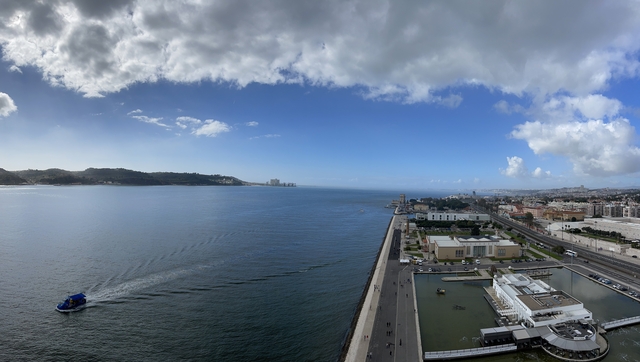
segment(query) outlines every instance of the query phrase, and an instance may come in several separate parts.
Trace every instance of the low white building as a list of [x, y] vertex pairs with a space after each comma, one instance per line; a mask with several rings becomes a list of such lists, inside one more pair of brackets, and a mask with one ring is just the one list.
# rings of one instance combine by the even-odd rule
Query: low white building
[[584, 307], [583, 303], [563, 291], [559, 291], [540, 280], [536, 280], [521, 274], [507, 274], [501, 276], [495, 275], [493, 282], [493, 289], [501, 304], [506, 307], [500, 314], [515, 316], [525, 327], [533, 327], [548, 326], [566, 322], [583, 320], [588, 322], [592, 321], [592, 313]]
[[425, 213], [416, 213], [416, 220], [439, 221], [450, 221], [467, 220], [479, 222], [490, 221], [491, 219], [488, 214], [475, 213], [447, 212], [429, 212]]

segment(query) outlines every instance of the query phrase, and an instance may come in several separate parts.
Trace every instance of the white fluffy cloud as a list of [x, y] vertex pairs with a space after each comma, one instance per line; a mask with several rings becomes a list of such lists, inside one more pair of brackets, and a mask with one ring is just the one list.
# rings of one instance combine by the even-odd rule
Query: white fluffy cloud
[[[550, 154], [567, 158], [573, 165], [574, 172], [579, 175], [596, 176], [610, 176], [630, 174], [640, 171], [640, 149], [636, 145], [636, 131], [629, 121], [618, 114], [624, 108], [620, 101], [595, 94], [582, 97], [571, 97], [567, 96], [551, 97], [544, 102], [534, 103], [530, 108], [522, 112], [534, 120], [516, 126], [510, 135], [514, 138], [525, 140], [532, 151], [537, 155]], [[496, 109], [508, 109], [512, 106], [505, 104], [495, 105]]]
[[198, 119], [191, 117], [186, 116], [183, 116], [176, 118], [176, 125], [182, 129], [186, 129], [187, 128], [189, 124], [194, 125], [198, 125], [202, 123], [202, 121]]
[[547, 178], [551, 177], [551, 172], [549, 171], [544, 171], [539, 167], [538, 167], [532, 172], [532, 176], [536, 178]]
[[531, 173], [529, 173], [528, 169], [523, 159], [517, 156], [512, 157], [507, 157], [507, 161], [508, 165], [506, 169], [500, 169], [500, 172], [504, 175], [508, 177], [523, 179], [534, 178], [547, 178], [551, 177], [551, 171], [543, 171], [539, 166]]
[[170, 126], [159, 121], [163, 120], [163, 118], [161, 117], [154, 118], [143, 115], [140, 114], [144, 112], [140, 109], [134, 109], [126, 114], [132, 118], [144, 123], [152, 124], [166, 128], [171, 128]]
[[500, 170], [503, 175], [510, 177], [519, 178], [523, 178], [528, 176], [528, 171], [526, 167], [522, 158], [515, 156], [513, 157], [507, 157], [508, 166], [505, 170]]
[[25, 1], [8, 1], [0, 9], [0, 42], [5, 60], [18, 67], [33, 66], [52, 84], [75, 90], [89, 97], [96, 97], [123, 89], [137, 82], [153, 82], [164, 79], [174, 82], [222, 81], [243, 87], [252, 82], [267, 84], [304, 82], [320, 86], [359, 87], [364, 97], [404, 102], [432, 102], [455, 108], [463, 98], [449, 87], [464, 85], [480, 85], [514, 94], [554, 94], [559, 91], [582, 96], [603, 89], [613, 77], [637, 76], [639, 69], [636, 53], [640, 48], [640, 5], [637, 1], [594, 2], [578, 0], [560, 2], [495, 0], [486, 2], [451, 1], [403, 2], [387, 0], [332, 0], [315, 2], [226, 0], [214, 1], [145, 1], [123, 0], [101, 1], [60, 0], [47, 2]]
[[200, 136], [215, 137], [221, 133], [228, 132], [232, 129], [228, 124], [215, 120], [206, 120], [203, 125], [193, 130], [193, 135]]
[[166, 124], [159, 122], [163, 119], [162, 117], [154, 118], [142, 115], [132, 115], [134, 116], [130, 116], [135, 119], [144, 123], [154, 124], [155, 125], [167, 128], [171, 127]]
[[[597, 176], [601, 177], [631, 174], [640, 171], [640, 149], [636, 145], [636, 130], [627, 119], [621, 117], [620, 113], [624, 108], [619, 100], [611, 99], [599, 94], [592, 94], [584, 96], [548, 96], [543, 100], [535, 99], [529, 109], [516, 104], [510, 104], [505, 101], [500, 101], [493, 106], [500, 113], [522, 113], [533, 120], [516, 126], [510, 135], [514, 138], [525, 140], [532, 151], [537, 155], [548, 154], [567, 158], [573, 165], [574, 173], [583, 176]], [[534, 171], [536, 177], [545, 177], [544, 173]]]
[[267, 138], [278, 138], [282, 136], [278, 134], [265, 134], [265, 135], [251, 137], [248, 139], [254, 140], [252, 139]]
[[7, 94], [2, 92], [0, 92], [0, 117], [6, 117], [13, 112], [17, 111], [17, 107], [14, 102], [12, 98]]
[[567, 157], [573, 164], [575, 172], [582, 175], [601, 176], [609, 176], [633, 173], [640, 171], [640, 149], [634, 145], [635, 135], [635, 130], [626, 119], [621, 118], [608, 122], [598, 120], [578, 121], [558, 123], [547, 123], [539, 121], [528, 122], [517, 126], [512, 133], [513, 137], [527, 141], [530, 148], [537, 154], [543, 154], [547, 153]]

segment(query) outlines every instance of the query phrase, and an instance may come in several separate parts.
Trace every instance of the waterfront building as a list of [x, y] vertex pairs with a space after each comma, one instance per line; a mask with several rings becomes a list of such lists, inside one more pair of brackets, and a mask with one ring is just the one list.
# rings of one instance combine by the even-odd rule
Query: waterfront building
[[416, 213], [416, 220], [439, 221], [450, 221], [467, 220], [481, 222], [490, 221], [491, 219], [488, 214], [476, 213], [452, 212], [442, 212], [432, 211], [434, 212], [420, 213]]
[[492, 287], [486, 287], [488, 301], [493, 300], [492, 304], [493, 308], [502, 320], [508, 320], [511, 324], [493, 328], [481, 329], [481, 342], [483, 346], [498, 346], [502, 344], [515, 344], [518, 349], [534, 347], [542, 347], [544, 352], [562, 361], [597, 361], [609, 352], [609, 347], [606, 339], [599, 335], [594, 323], [592, 313], [578, 300], [564, 291], [556, 290], [544, 282], [522, 274], [495, 274]]
[[536, 280], [526, 275], [519, 274], [494, 275], [493, 286], [493, 292], [505, 309], [498, 312], [502, 315], [506, 315], [518, 321], [523, 325], [531, 328], [535, 327], [546, 326], [575, 321], [592, 321], [592, 313], [584, 307], [583, 303], [563, 291], [559, 291], [540, 280]]
[[509, 240], [501, 239], [495, 236], [447, 236], [427, 235], [426, 242], [429, 251], [433, 251], [436, 258], [446, 260], [461, 260], [467, 258], [491, 257], [500, 258], [516, 258], [522, 256], [522, 249], [520, 245]]

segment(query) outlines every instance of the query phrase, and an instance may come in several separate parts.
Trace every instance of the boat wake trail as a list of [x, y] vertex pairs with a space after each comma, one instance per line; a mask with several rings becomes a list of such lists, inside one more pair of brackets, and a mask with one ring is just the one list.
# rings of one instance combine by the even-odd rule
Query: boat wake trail
[[116, 299], [136, 292], [143, 289], [147, 288], [188, 275], [195, 272], [197, 269], [179, 269], [170, 271], [158, 273], [125, 282], [121, 284], [92, 293], [87, 294], [87, 299], [93, 303], [97, 303], [111, 301]]
[[[226, 265], [235, 263], [242, 260], [252, 259], [256, 259], [263, 254], [277, 252], [278, 248], [256, 252], [250, 252], [232, 257], [215, 261], [207, 264], [195, 265], [185, 268], [174, 269], [145, 276], [127, 281], [112, 287], [108, 287], [95, 291], [87, 290], [87, 299], [95, 305], [95, 303], [114, 301], [125, 296], [135, 294], [139, 291], [148, 288], [180, 278], [194, 274], [203, 272]], [[109, 278], [108, 281], [121, 279], [126, 277], [126, 275], [130, 274], [131, 270], [126, 270], [115, 278]]]
[[[284, 246], [274, 248], [234, 255], [234, 256], [217, 260], [206, 264], [195, 265], [156, 273], [126, 281], [114, 286], [108, 286], [107, 283], [125, 279], [130, 274], [156, 261], [148, 261], [130, 269], [124, 271], [115, 277], [110, 277], [95, 290], [87, 290], [87, 299], [93, 306], [105, 302], [112, 302], [127, 296], [131, 296], [135, 298], [140, 298], [142, 294], [146, 296], [155, 296], [155, 294], [146, 293], [139, 293], [140, 291], [181, 278], [200, 273], [207, 273], [218, 268], [228, 265], [233, 265], [244, 260], [258, 260], [266, 254], [277, 254]], [[335, 264], [341, 263], [344, 260], [336, 260], [330, 262], [308, 266], [274, 274], [267, 274], [246, 280], [242, 280], [230, 281], [225, 284], [229, 285], [259, 282], [274, 278], [285, 277], [301, 273], [305, 273], [316, 269], [328, 267]], [[196, 287], [193, 291], [199, 291]], [[171, 294], [175, 291], [167, 291]]]

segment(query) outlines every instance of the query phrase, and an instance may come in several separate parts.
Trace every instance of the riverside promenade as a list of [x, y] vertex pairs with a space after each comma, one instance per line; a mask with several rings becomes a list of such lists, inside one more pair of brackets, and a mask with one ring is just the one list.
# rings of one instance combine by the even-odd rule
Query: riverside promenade
[[418, 328], [418, 319], [416, 301], [414, 294], [412, 269], [408, 266], [400, 264], [399, 260], [401, 255], [401, 233], [400, 228], [407, 217], [401, 216], [393, 216], [370, 282], [367, 288], [365, 299], [350, 342], [348, 351], [344, 360], [348, 362], [361, 361], [422, 361], [421, 341]]

